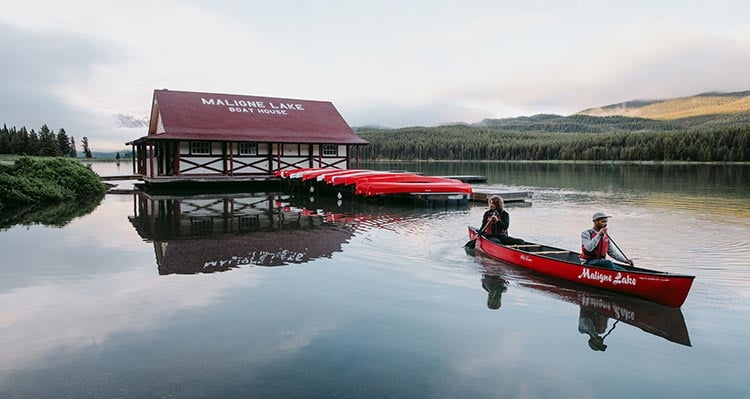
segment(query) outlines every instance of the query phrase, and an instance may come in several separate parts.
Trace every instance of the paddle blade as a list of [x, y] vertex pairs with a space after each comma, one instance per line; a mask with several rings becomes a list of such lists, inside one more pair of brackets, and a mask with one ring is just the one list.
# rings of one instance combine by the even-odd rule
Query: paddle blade
[[474, 249], [476, 245], [476, 238], [467, 242], [464, 246], [464, 248], [470, 249]]

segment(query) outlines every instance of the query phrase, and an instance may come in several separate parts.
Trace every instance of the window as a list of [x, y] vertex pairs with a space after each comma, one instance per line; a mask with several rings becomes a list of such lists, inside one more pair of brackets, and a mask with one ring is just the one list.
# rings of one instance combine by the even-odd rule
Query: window
[[243, 231], [253, 230], [258, 230], [260, 226], [259, 217], [256, 215], [244, 215], [239, 217], [238, 223], [239, 225], [239, 229]]
[[286, 156], [298, 156], [299, 154], [299, 144], [283, 144], [283, 155]]
[[197, 219], [199, 218], [191, 219], [191, 234], [205, 234], [213, 232], [213, 221], [209, 218], [205, 218]]
[[322, 150], [322, 155], [325, 156], [337, 156], [338, 154], [338, 146], [334, 144], [324, 144]]
[[241, 142], [238, 145], [239, 154], [242, 155], [257, 155], [258, 151], [257, 150], [257, 143]]
[[200, 142], [190, 142], [190, 153], [193, 154], [210, 154], [211, 147], [211, 143], [209, 142], [202, 141]]

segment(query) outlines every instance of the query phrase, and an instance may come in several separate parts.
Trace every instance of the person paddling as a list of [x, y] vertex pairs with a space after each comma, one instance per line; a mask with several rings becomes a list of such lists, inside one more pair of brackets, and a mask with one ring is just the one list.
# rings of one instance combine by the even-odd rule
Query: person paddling
[[611, 246], [609, 237], [607, 233], [607, 226], [609, 215], [603, 212], [596, 212], [592, 217], [594, 225], [592, 229], [585, 230], [581, 233], [582, 249], [580, 256], [581, 260], [584, 265], [607, 268], [617, 270], [626, 270], [626, 269], [613, 263], [611, 260], [606, 259], [607, 254], [619, 261], [633, 266], [633, 261], [628, 259], [621, 253]]
[[482, 225], [479, 231], [483, 232], [492, 239], [498, 240], [504, 245], [525, 244], [524, 240], [508, 236], [508, 230], [510, 222], [510, 217], [508, 213], [504, 208], [504, 203], [501, 197], [496, 195], [489, 198], [488, 202], [489, 208], [483, 215], [482, 221]]

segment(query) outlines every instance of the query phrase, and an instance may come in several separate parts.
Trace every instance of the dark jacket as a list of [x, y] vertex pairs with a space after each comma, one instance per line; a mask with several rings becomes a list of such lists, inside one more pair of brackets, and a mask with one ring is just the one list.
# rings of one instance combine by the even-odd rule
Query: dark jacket
[[509, 223], [510, 221], [509, 213], [503, 209], [499, 211], [490, 209], [484, 213], [482, 221], [482, 225], [479, 231], [485, 231], [487, 223], [491, 222], [491, 218], [493, 214], [499, 214], [497, 221], [491, 225], [485, 233], [489, 236], [507, 236], [508, 234]]

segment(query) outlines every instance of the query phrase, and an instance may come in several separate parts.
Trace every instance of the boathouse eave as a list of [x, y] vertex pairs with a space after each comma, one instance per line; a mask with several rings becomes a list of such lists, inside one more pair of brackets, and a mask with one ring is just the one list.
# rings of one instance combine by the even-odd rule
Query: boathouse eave
[[323, 144], [365, 145], [369, 145], [369, 142], [356, 136], [350, 137], [334, 139], [330, 137], [318, 137], [309, 135], [302, 137], [294, 136], [290, 135], [286, 137], [253, 137], [242, 134], [183, 134], [163, 133], [161, 134], [152, 134], [124, 143], [127, 145], [133, 145], [162, 140], [197, 141], [232, 142], [267, 142], [280, 143]]

